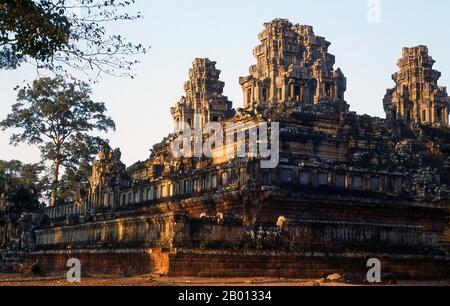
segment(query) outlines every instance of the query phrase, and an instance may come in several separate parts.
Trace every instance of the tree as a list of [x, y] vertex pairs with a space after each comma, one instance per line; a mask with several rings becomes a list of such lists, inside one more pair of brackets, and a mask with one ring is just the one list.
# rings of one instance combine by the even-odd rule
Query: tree
[[67, 163], [68, 167], [66, 167], [65, 172], [61, 178], [59, 187], [58, 198], [58, 203], [69, 204], [74, 203], [82, 197], [81, 191], [86, 191], [85, 188], [92, 174], [92, 163], [101, 148], [109, 145], [105, 140], [98, 138], [86, 139], [92, 142], [74, 149], [76, 149], [76, 153], [71, 156], [73, 160]]
[[103, 73], [119, 76], [133, 76], [133, 66], [139, 62], [128, 59], [129, 56], [147, 52], [143, 45], [129, 42], [120, 35], [107, 33], [107, 23], [122, 21], [131, 21], [142, 18], [140, 13], [133, 15], [126, 13], [127, 7], [133, 4], [135, 0], [0, 0], [0, 69], [15, 69], [25, 62], [35, 62], [38, 68], [51, 70], [60, 74], [69, 74], [70, 70], [80, 70], [87, 73], [91, 77], [97, 78]]
[[18, 94], [18, 103], [12, 106], [12, 112], [0, 124], [2, 130], [11, 129], [19, 129], [21, 133], [14, 133], [11, 137], [11, 145], [17, 145], [23, 143], [35, 145], [40, 149], [43, 161], [48, 161], [52, 162], [51, 173], [51, 205], [55, 207], [58, 197], [58, 189], [60, 181], [61, 167], [73, 172], [84, 162], [92, 160], [98, 151], [107, 141], [90, 134], [94, 132], [107, 132], [116, 128], [113, 120], [105, 115], [106, 111], [105, 104], [92, 101], [90, 97], [92, 92], [88, 84], [75, 80], [67, 82], [61, 77], [54, 78], [42, 78], [34, 81], [32, 85], [20, 90]]
[[0, 178], [1, 180], [5, 180], [8, 178], [18, 176], [21, 170], [23, 165], [22, 162], [15, 160], [8, 161], [0, 160]]
[[79, 166], [77, 169], [66, 169], [65, 173], [61, 178], [60, 188], [58, 194], [58, 203], [68, 204], [75, 203], [79, 200], [83, 198], [82, 192], [86, 192], [86, 187], [88, 182], [91, 175], [92, 165], [90, 162], [84, 161]]
[[32, 202], [37, 202], [45, 188], [47, 180], [43, 174], [45, 171], [45, 166], [39, 163], [35, 164], [25, 164], [20, 161], [14, 160], [8, 161], [0, 160], [0, 185], [7, 181], [10, 184], [16, 189], [21, 191], [22, 195], [20, 198], [24, 199], [28, 199]]
[[45, 166], [40, 163], [32, 164], [25, 164], [21, 161], [15, 160], [8, 161], [0, 160], [0, 180], [9, 180], [31, 188], [38, 192], [42, 191], [42, 185], [43, 181], [41, 177], [45, 170]]
[[38, 61], [46, 61], [63, 47], [67, 45], [70, 37], [70, 23], [68, 17], [58, 14], [55, 10], [51, 8], [52, 1], [10, 0], [0, 0], [0, 44], [3, 48], [1, 55], [1, 67], [6, 68], [15, 68], [28, 56]]

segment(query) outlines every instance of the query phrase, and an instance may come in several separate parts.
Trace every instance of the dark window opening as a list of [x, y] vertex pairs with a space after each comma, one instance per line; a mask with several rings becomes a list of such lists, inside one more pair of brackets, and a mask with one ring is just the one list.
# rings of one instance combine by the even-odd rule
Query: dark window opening
[[301, 100], [300, 93], [301, 95], [301, 91], [300, 86], [296, 85], [294, 88], [294, 97], [296, 101], [300, 101]]
[[422, 118], [423, 122], [426, 122], [427, 120], [427, 114], [426, 110], [423, 110], [422, 113]]
[[392, 112], [392, 117], [395, 121], [397, 118], [397, 112], [398, 111], [394, 110]]
[[292, 183], [293, 180], [292, 171], [293, 170], [285, 169], [283, 170], [282, 171], [282, 181], [285, 183]]
[[353, 177], [352, 182], [352, 189], [357, 190], [361, 190], [362, 188], [362, 177]]
[[326, 84], [325, 89], [325, 93], [327, 97], [331, 97], [332, 95], [332, 89], [331, 84]]
[[310, 184], [310, 174], [307, 172], [301, 172], [299, 176], [300, 183], [301, 185], [306, 186]]
[[438, 108], [437, 113], [438, 122], [442, 122], [443, 120], [442, 111], [443, 110], [439, 109]]
[[262, 90], [262, 100], [265, 101], [267, 100], [267, 90], [268, 89], [264, 88]]
[[380, 191], [379, 190], [379, 179], [377, 178], [371, 178], [371, 191], [376, 192]]
[[319, 187], [320, 186], [327, 186], [328, 184], [328, 174], [324, 173], [319, 173], [318, 180]]
[[252, 104], [252, 91], [253, 90], [249, 89], [247, 91], [247, 104], [250, 105]]
[[343, 175], [336, 175], [336, 187], [341, 188], [345, 188], [345, 176]]

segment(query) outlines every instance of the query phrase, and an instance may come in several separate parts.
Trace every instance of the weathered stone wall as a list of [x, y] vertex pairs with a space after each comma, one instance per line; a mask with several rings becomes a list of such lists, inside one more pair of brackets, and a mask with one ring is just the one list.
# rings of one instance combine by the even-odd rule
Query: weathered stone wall
[[175, 235], [183, 235], [184, 231], [183, 228], [184, 224], [175, 223], [172, 215], [165, 215], [161, 216], [145, 216], [122, 218], [114, 220], [94, 222], [72, 226], [65, 226], [43, 230], [36, 231], [36, 247], [39, 249], [54, 249], [70, 247], [75, 248], [79, 247], [95, 248], [99, 246], [122, 247], [144, 246], [147, 247], [171, 247], [173, 239], [177, 239]]
[[448, 258], [442, 257], [393, 255], [360, 253], [341, 253], [337, 254], [280, 252], [248, 250], [208, 250], [174, 249], [163, 252], [159, 249], [129, 249], [123, 250], [83, 250], [40, 252], [31, 253], [29, 260], [37, 261], [41, 269], [46, 273], [61, 275], [65, 275], [69, 269], [66, 265], [69, 258], [77, 258], [81, 261], [83, 275], [112, 275], [129, 276], [156, 273], [171, 276], [220, 277], [255, 277], [300, 278], [318, 278], [335, 273], [339, 273], [350, 278], [354, 277], [363, 280], [368, 270], [367, 261], [371, 258], [377, 258], [381, 261], [383, 275], [392, 274], [398, 279], [448, 279], [450, 264]]
[[170, 255], [169, 266], [169, 275], [177, 276], [230, 277], [262, 277], [297, 278], [318, 278], [335, 273], [350, 276], [358, 276], [363, 280], [368, 271], [367, 262], [370, 258], [378, 258], [382, 263], [382, 274], [392, 274], [399, 279], [447, 279], [450, 274], [448, 258], [441, 258], [422, 256], [393, 256], [382, 254], [325, 254], [317, 253], [311, 254], [253, 251], [212, 251], [178, 250], [178, 253]]
[[64, 275], [68, 272], [67, 261], [73, 258], [80, 260], [82, 272], [83, 275], [112, 275], [127, 276], [142, 275], [150, 273], [169, 274], [169, 257], [170, 253], [161, 251], [161, 249], [130, 249], [100, 249], [98, 250], [86, 249], [63, 251], [53, 251], [37, 252], [31, 253], [28, 257], [29, 261], [37, 263], [44, 273]]
[[244, 238], [244, 232], [242, 228], [242, 224], [234, 223], [222, 224], [212, 223], [210, 219], [188, 219], [184, 217], [175, 217], [171, 214], [162, 216], [142, 216], [122, 218], [116, 220], [92, 222], [73, 226], [64, 226], [36, 231], [36, 246], [38, 250], [79, 249], [83, 248], [90, 249], [100, 249], [104, 247], [116, 248], [137, 247], [155, 248], [188, 247], [194, 245], [198, 247], [211, 243], [218, 245], [232, 245], [241, 243]]
[[[276, 210], [276, 214], [269, 218], [271, 211], [263, 208], [259, 211], [261, 217], [253, 227], [244, 227], [242, 220], [236, 219], [212, 217], [182, 217], [170, 215], [155, 217], [131, 217], [108, 221], [94, 222], [73, 226], [67, 226], [37, 231], [37, 249], [43, 250], [87, 248], [95, 249], [106, 247], [114, 248], [139, 247], [153, 248], [192, 247], [203, 249], [255, 249], [260, 248], [292, 251], [305, 250], [328, 251], [339, 251], [351, 249], [371, 251], [388, 250], [394, 253], [413, 254], [428, 251], [434, 252], [444, 250], [441, 239], [446, 233], [429, 231], [419, 223], [407, 224], [384, 223], [372, 221], [372, 224], [368, 219], [345, 221], [345, 206], [341, 206], [341, 215], [335, 212], [327, 219], [322, 215], [320, 220], [308, 219], [308, 215], [303, 214], [306, 219], [301, 219], [302, 206], [298, 205], [299, 210], [285, 211], [280, 205]], [[275, 222], [282, 216], [286, 223], [279, 228]], [[320, 209], [326, 209], [316, 204], [317, 210], [309, 209], [310, 214], [320, 213]], [[374, 216], [371, 220], [378, 220]]]

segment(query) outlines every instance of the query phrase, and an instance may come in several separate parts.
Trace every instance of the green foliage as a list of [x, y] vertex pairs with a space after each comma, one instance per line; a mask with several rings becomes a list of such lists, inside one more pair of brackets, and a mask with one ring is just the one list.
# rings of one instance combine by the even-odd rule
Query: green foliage
[[79, 164], [78, 168], [67, 168], [65, 172], [62, 176], [60, 180], [57, 202], [62, 205], [75, 203], [82, 195], [81, 193], [84, 189], [85, 185], [92, 173], [92, 168], [91, 163], [87, 161], [84, 161]]
[[105, 104], [92, 101], [90, 97], [92, 92], [88, 84], [78, 81], [67, 82], [61, 77], [56, 78], [42, 78], [34, 81], [33, 85], [19, 91], [17, 104], [13, 105], [11, 114], [0, 123], [1, 130], [12, 129], [18, 129], [20, 133], [14, 133], [11, 137], [11, 144], [16, 145], [20, 143], [35, 145], [40, 149], [43, 161], [49, 161], [53, 162], [52, 171], [52, 204], [55, 205], [57, 198], [57, 191], [59, 187], [60, 167], [66, 168], [65, 180], [87, 175], [86, 170], [80, 170], [79, 166], [89, 164], [102, 146], [107, 145], [107, 141], [97, 136], [92, 136], [92, 132], [107, 132], [116, 128], [113, 120], [105, 115], [106, 109]]
[[22, 166], [22, 162], [16, 160], [6, 161], [0, 160], [0, 179], [2, 180], [6, 180], [7, 178], [17, 176], [18, 174], [21, 170]]
[[15, 160], [8, 161], [0, 160], [0, 181], [2, 189], [6, 181], [14, 191], [14, 203], [25, 208], [31, 205], [37, 205], [42, 194], [46, 187], [47, 183], [46, 177], [43, 175], [46, 167], [41, 164], [25, 164], [19, 161]]
[[24, 62], [36, 63], [38, 68], [47, 69], [55, 72], [68, 74], [70, 70], [80, 70], [95, 78], [104, 73], [120, 76], [132, 76], [133, 68], [137, 61], [126, 59], [130, 56], [146, 52], [146, 48], [139, 44], [134, 44], [127, 41], [122, 36], [108, 33], [106, 27], [107, 23], [122, 21], [131, 21], [141, 18], [141, 14], [132, 15], [123, 12], [135, 1], [121, 0], [112, 0], [108, 1], [96, 0], [81, 0], [77, 1], [65, 0], [0, 0], [0, 69], [15, 69]]
[[26, 186], [31, 187], [37, 191], [41, 191], [43, 186], [43, 182], [40, 176], [45, 170], [45, 166], [39, 163], [37, 164], [25, 164], [20, 161], [14, 160], [8, 161], [0, 160], [0, 180], [7, 180], [14, 181]]
[[0, 68], [14, 68], [28, 56], [38, 61], [45, 62], [49, 61], [53, 54], [66, 47], [69, 41], [71, 25], [67, 17], [61, 14], [57, 7], [54, 7], [52, 1], [45, 0], [41, 1], [21, 0], [2, 0], [0, 3], [0, 44], [3, 48], [1, 55], [2, 60]]

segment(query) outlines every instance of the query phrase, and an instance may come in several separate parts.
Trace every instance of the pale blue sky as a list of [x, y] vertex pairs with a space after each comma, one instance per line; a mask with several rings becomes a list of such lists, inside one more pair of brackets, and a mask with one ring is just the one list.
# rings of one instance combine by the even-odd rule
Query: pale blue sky
[[[135, 80], [104, 77], [100, 84], [94, 86], [95, 100], [106, 102], [111, 116], [117, 123], [117, 131], [108, 135], [113, 146], [122, 148], [124, 162], [129, 164], [148, 158], [150, 148], [170, 133], [173, 127], [169, 109], [183, 94], [182, 86], [187, 79], [188, 70], [194, 57], [208, 57], [218, 62], [217, 67], [222, 70], [221, 79], [226, 82], [225, 92], [238, 108], [242, 105], [242, 93], [237, 79], [248, 74], [248, 67], [255, 62], [251, 51], [258, 43], [257, 34], [262, 31], [263, 23], [278, 17], [287, 18], [294, 23], [308, 24], [314, 26], [316, 34], [326, 37], [332, 44], [330, 52], [336, 55], [336, 66], [342, 69], [348, 80], [346, 99], [357, 113], [384, 117], [382, 102], [386, 89], [394, 86], [390, 76], [397, 70], [395, 65], [401, 54], [402, 47], [423, 44], [428, 45], [431, 54], [437, 62], [435, 67], [444, 74], [439, 83], [444, 86], [450, 86], [450, 56], [449, 23], [450, 0], [381, 0], [382, 18], [381, 23], [368, 23], [367, 18], [367, 0], [229, 0], [225, 1], [205, 0], [136, 0], [135, 9], [143, 12], [145, 20], [113, 27], [133, 40], [152, 45], [151, 51], [142, 58]], [[14, 86], [34, 80], [36, 73], [29, 66], [15, 71], [0, 71], [0, 119], [5, 118], [15, 100]], [[28, 162], [40, 160], [36, 150], [27, 146], [12, 147], [8, 145], [9, 133], [0, 133], [0, 159], [20, 159]]]

